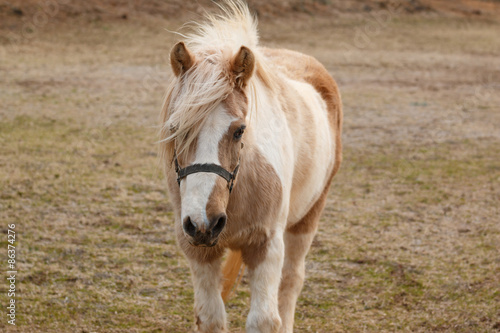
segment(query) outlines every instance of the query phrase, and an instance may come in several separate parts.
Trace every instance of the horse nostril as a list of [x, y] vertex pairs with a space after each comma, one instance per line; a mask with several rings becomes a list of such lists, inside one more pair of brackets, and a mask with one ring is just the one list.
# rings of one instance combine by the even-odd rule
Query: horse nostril
[[187, 234], [192, 237], [194, 237], [196, 233], [197, 229], [197, 228], [196, 224], [192, 222], [189, 216], [185, 218], [183, 224], [183, 228], [186, 233]]
[[221, 232], [224, 228], [226, 224], [227, 216], [224, 214], [222, 214], [215, 218], [216, 221], [212, 228], [212, 235], [213, 237], [217, 237]]

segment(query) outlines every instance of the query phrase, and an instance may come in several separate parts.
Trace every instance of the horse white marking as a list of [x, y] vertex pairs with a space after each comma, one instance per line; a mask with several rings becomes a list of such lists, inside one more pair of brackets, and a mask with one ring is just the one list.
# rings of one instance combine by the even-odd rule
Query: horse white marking
[[[306, 102], [310, 109], [316, 111], [307, 115], [307, 119], [303, 120], [316, 129], [314, 134], [316, 139], [323, 144], [309, 147], [309, 155], [314, 161], [309, 171], [311, 176], [309, 181], [300, 189], [300, 195], [295, 196], [290, 205], [290, 211], [287, 223], [292, 224], [300, 220], [309, 210], [321, 193], [324, 187], [324, 180], [332, 170], [334, 164], [335, 148], [335, 144], [330, 131], [324, 124], [328, 123], [327, 109], [325, 103], [318, 92], [310, 85], [305, 83], [287, 79], [287, 83], [296, 89]], [[295, 158], [301, 154], [296, 150]], [[304, 198], [310, 198], [305, 201]]]
[[[185, 179], [181, 180], [181, 222], [188, 216], [189, 216], [193, 222], [199, 225], [200, 223], [205, 224], [208, 228], [209, 222], [206, 213], [206, 208], [210, 195], [219, 176], [212, 173], [196, 173], [187, 176]], [[213, 163], [219, 165], [219, 142], [228, 129], [231, 124], [236, 118], [232, 117], [222, 105], [219, 105], [209, 116], [206, 120], [205, 126], [201, 130], [198, 141], [194, 160], [191, 164]]]
[[207, 332], [221, 332], [225, 330], [226, 324], [226, 316], [224, 304], [220, 294], [221, 292], [221, 283], [220, 260], [213, 263], [201, 263], [191, 261], [191, 268], [193, 275], [193, 281], [195, 292], [195, 310], [196, 320], [200, 322], [202, 326]]
[[283, 264], [284, 252], [283, 231], [279, 229], [270, 241], [267, 251], [268, 251], [267, 258], [264, 262], [255, 269], [250, 271], [251, 303], [251, 309], [247, 319], [246, 333], [275, 332], [281, 327], [281, 321], [278, 309], [278, 293], [281, 277], [281, 271]]
[[[272, 99], [265, 93], [266, 89], [260, 82], [256, 82], [255, 87], [258, 93], [256, 97], [257, 110], [266, 110], [267, 114], [265, 118], [262, 114], [250, 114], [247, 121], [251, 121], [251, 127], [254, 132], [255, 144], [266, 159], [272, 166], [280, 178], [280, 181], [286, 190], [291, 184], [293, 152], [287, 143], [293, 140], [285, 117], [277, 99]], [[278, 148], [283, 147], [283, 149]]]

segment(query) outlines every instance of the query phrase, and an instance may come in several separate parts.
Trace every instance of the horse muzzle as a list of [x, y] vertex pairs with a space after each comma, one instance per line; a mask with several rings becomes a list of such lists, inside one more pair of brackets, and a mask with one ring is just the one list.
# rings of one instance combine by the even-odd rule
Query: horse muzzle
[[189, 243], [193, 246], [202, 247], [211, 247], [215, 246], [218, 242], [218, 238], [220, 234], [224, 228], [226, 224], [227, 218], [226, 214], [222, 213], [213, 218], [208, 225], [203, 222], [198, 222], [194, 221], [188, 216], [184, 219], [183, 224], [183, 229], [185, 234], [188, 239]]

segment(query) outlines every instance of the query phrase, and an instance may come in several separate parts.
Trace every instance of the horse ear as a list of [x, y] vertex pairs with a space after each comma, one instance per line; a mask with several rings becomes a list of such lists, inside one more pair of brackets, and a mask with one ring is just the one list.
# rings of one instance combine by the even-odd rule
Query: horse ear
[[255, 65], [255, 58], [253, 52], [248, 48], [242, 45], [237, 55], [233, 58], [232, 65], [232, 70], [236, 77], [236, 84], [241, 88], [245, 87], [248, 81], [252, 76]]
[[194, 62], [194, 58], [192, 54], [188, 50], [183, 42], [178, 42], [172, 49], [170, 55], [170, 60], [173, 72], [177, 77], [183, 74], [193, 66]]

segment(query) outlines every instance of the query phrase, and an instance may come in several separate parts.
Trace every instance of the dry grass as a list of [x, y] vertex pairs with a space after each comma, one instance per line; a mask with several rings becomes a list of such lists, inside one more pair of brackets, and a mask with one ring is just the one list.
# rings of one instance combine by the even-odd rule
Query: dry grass
[[[333, 187], [319, 232], [308, 257], [307, 280], [297, 305], [296, 332], [491, 332], [500, 331], [500, 228], [499, 224], [500, 136], [499, 55], [498, 22], [431, 18], [395, 18], [370, 34], [366, 43], [353, 48], [358, 31], [374, 24], [370, 16], [329, 21], [314, 19], [261, 25], [264, 44], [296, 49], [317, 56], [337, 78], [343, 94], [345, 109], [345, 161]], [[18, 332], [185, 332], [191, 329], [193, 294], [187, 264], [174, 241], [172, 217], [156, 155], [156, 120], [168, 74], [167, 54], [174, 37], [163, 30], [163, 26], [174, 30], [179, 24], [154, 20], [126, 22], [93, 22], [82, 25], [46, 25], [33, 39], [12, 50], [2, 39], [0, 73], [0, 218], [4, 233], [8, 223], [16, 223], [18, 234], [19, 305], [17, 330], [7, 326], [5, 316], [0, 322], [0, 329]], [[243, 328], [250, 300], [246, 279], [227, 307], [232, 330]], [[8, 300], [2, 284], [1, 304]], [[0, 259], [5, 262], [5, 250], [0, 251]], [[6, 249], [5, 235], [0, 246]]]

